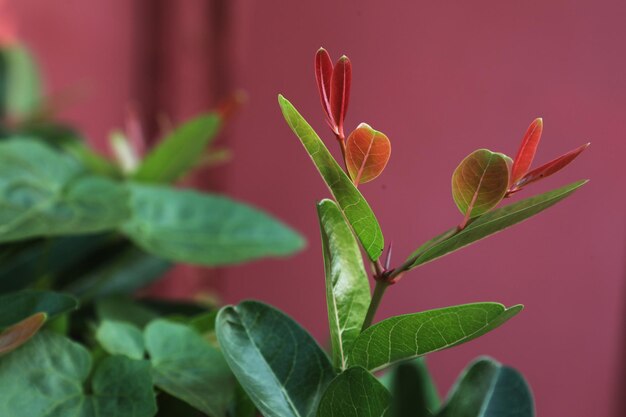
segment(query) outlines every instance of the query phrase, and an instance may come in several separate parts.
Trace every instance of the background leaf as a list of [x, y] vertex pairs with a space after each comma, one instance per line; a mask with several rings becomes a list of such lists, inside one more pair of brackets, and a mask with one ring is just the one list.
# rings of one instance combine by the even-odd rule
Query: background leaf
[[368, 125], [362, 122], [349, 136], [346, 142], [346, 167], [355, 185], [368, 182], [374, 179], [380, 175], [386, 166], [391, 154], [391, 145], [389, 139], [381, 132], [374, 130]]
[[38, 109], [41, 104], [41, 82], [38, 70], [30, 51], [24, 46], [19, 44], [15, 44], [10, 46], [3, 46], [0, 50], [0, 115], [7, 115], [11, 117], [24, 118], [30, 116]]
[[459, 231], [455, 228], [425, 243], [412, 254], [407, 260], [413, 260], [411, 268], [419, 266], [469, 245], [527, 219], [546, 209], [567, 197], [588, 181], [582, 180], [568, 185], [564, 187], [511, 204], [488, 213], [469, 223], [463, 230]]
[[145, 158], [133, 176], [135, 180], [143, 182], [152, 182], [165, 183], [174, 181], [180, 178], [196, 165], [211, 142], [219, 131], [221, 124], [221, 119], [217, 113], [209, 113], [190, 120], [178, 127], [161, 141]]
[[148, 361], [137, 361], [118, 356], [105, 358], [97, 367], [91, 379], [89, 389], [84, 388], [92, 366], [90, 353], [83, 347], [56, 333], [42, 331], [27, 344], [15, 351], [0, 358], [0, 384], [3, 388], [0, 392], [0, 415], [15, 417], [31, 417], [35, 416], [60, 417], [74, 416], [79, 417], [153, 417], [156, 413], [156, 406]]
[[346, 223], [339, 208], [332, 200], [323, 200], [318, 205], [318, 214], [320, 222], [325, 271], [326, 295], [333, 356], [333, 363], [336, 368], [343, 370], [347, 365], [347, 355], [352, 343], [360, 332], [371, 299], [369, 282], [363, 264], [360, 250], [352, 232]]
[[99, 326], [96, 332], [96, 338], [105, 351], [112, 355], [123, 355], [133, 359], [143, 359], [144, 355], [144, 345], [143, 334], [139, 328], [129, 323], [119, 321], [105, 320]]
[[521, 311], [523, 306], [519, 305], [507, 308], [497, 303], [474, 303], [404, 315], [388, 318], [368, 328], [357, 338], [349, 355], [349, 365], [354, 366], [361, 366], [372, 371], [379, 370], [399, 361], [413, 358], [461, 344], [474, 339], [498, 327]]
[[216, 329], [219, 342], [229, 366], [250, 398], [265, 417], [309, 417], [315, 415], [321, 395], [334, 375], [332, 366], [326, 355], [309, 334], [290, 318], [278, 310], [259, 302], [245, 301], [236, 306], [228, 306], [223, 308], [218, 315]]
[[144, 331], [146, 348], [150, 356], [154, 372], [154, 381], [157, 386], [172, 395], [188, 403], [194, 407], [214, 417], [224, 417], [234, 395], [235, 381], [221, 353], [210, 345], [201, 336], [185, 325], [169, 322], [165, 320], [157, 320], [150, 323]]
[[440, 401], [435, 384], [429, 372], [423, 356], [414, 360], [403, 362], [397, 365], [391, 372], [391, 383], [392, 403], [390, 409], [389, 417], [433, 417], [440, 406]]
[[123, 227], [123, 231], [138, 245], [150, 253], [169, 260], [207, 265], [220, 265], [237, 263], [269, 256], [285, 256], [300, 250], [304, 245], [303, 238], [284, 224], [259, 210], [225, 197], [157, 186], [134, 184], [129, 183], [132, 217]]
[[4, 330], [0, 334], [0, 356], [12, 351], [19, 347], [35, 335], [43, 325], [45, 322], [47, 317], [45, 313], [37, 313]]
[[0, 328], [10, 326], [19, 322], [37, 313], [45, 313], [49, 319], [53, 318], [62, 313], [74, 310], [77, 306], [77, 302], [75, 298], [61, 293], [48, 291], [34, 290], [25, 290], [20, 292], [4, 294], [0, 298]]
[[452, 177], [452, 192], [454, 201], [461, 212], [469, 219], [480, 215], [492, 209], [503, 199], [508, 188], [509, 180], [508, 167], [506, 161], [501, 155], [485, 149], [478, 149], [465, 158], [456, 169]]
[[355, 187], [350, 179], [337, 163], [316, 133], [292, 105], [292, 104], [281, 95], [279, 95], [279, 103], [285, 119], [293, 131], [302, 143], [340, 207], [361, 243], [371, 261], [376, 261], [384, 249], [384, 238], [378, 222], [375, 216], [367, 202]]
[[[322, 398], [317, 415], [319, 417], [384, 417], [390, 405], [391, 396], [385, 387], [372, 375], [366, 370], [360, 367], [354, 367], [343, 372], [332, 381], [326, 390]], [[410, 417], [406, 415], [402, 417]]]
[[449, 399], [437, 417], [531, 417], [535, 416], [532, 395], [526, 382], [520, 373], [489, 358], [484, 358], [476, 361], [466, 369], [453, 388]]
[[26, 139], [14, 139], [0, 143], [0, 241], [8, 241], [38, 236], [91, 233], [114, 228], [128, 217], [126, 191], [123, 186], [105, 178], [86, 175], [82, 172], [82, 168], [70, 157], [54, 151], [49, 147], [35, 141]]

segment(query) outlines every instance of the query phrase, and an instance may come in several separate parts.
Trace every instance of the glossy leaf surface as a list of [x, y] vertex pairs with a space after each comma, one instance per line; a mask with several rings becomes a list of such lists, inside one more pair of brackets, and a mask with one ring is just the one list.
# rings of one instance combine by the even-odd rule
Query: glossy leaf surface
[[385, 387], [371, 374], [366, 370], [360, 367], [353, 367], [340, 374], [331, 382], [323, 396], [318, 410], [317, 417], [381, 417], [385, 416], [390, 406], [391, 396]]
[[74, 416], [79, 417], [153, 417], [156, 413], [156, 404], [148, 361], [137, 361], [118, 356], [105, 358], [97, 367], [90, 379], [89, 387], [85, 387], [92, 365], [90, 353], [83, 347], [56, 333], [44, 331], [34, 337], [30, 342], [13, 352], [0, 358], [0, 384], [3, 388], [0, 392], [0, 415], [15, 417], [31, 417], [35, 416], [58, 417]]
[[522, 305], [513, 306], [507, 309], [503, 305], [495, 303], [474, 303], [388, 318], [366, 329], [355, 341], [349, 356], [349, 365], [354, 366], [361, 366], [372, 371], [382, 369], [396, 362], [417, 357], [464, 343], [474, 339], [498, 327], [521, 311]]
[[133, 359], [143, 359], [144, 355], [144, 340], [142, 332], [138, 327], [126, 322], [109, 320], [105, 320], [99, 326], [96, 332], [96, 339], [104, 349], [107, 352], [112, 355], [123, 355]]
[[591, 144], [587, 143], [533, 170], [527, 174], [516, 184], [516, 188], [522, 187], [558, 172], [570, 163], [587, 148]]
[[39, 142], [27, 139], [12, 139], [0, 143], [0, 241], [9, 241], [39, 236], [92, 233], [114, 228], [128, 217], [125, 188], [119, 184], [104, 178], [84, 174], [81, 167], [70, 157], [66, 156]]
[[495, 207], [504, 197], [508, 187], [509, 179], [508, 167], [506, 161], [501, 154], [495, 153], [485, 149], [479, 149], [464, 159], [456, 169], [452, 177], [452, 193], [454, 201], [461, 212], [469, 219], [483, 214]]
[[145, 344], [150, 357], [153, 368], [154, 382], [158, 387], [209, 415], [216, 417], [226, 416], [226, 411], [234, 395], [235, 381], [221, 353], [213, 347], [197, 333], [187, 326], [163, 320], [155, 320], [145, 328]]
[[375, 216], [367, 202], [332, 156], [319, 137], [311, 127], [292, 105], [292, 104], [281, 95], [278, 100], [285, 119], [293, 131], [302, 143], [354, 231], [371, 261], [379, 259], [384, 247], [384, 238], [378, 222]]
[[327, 356], [312, 337], [294, 321], [283, 313], [262, 303], [251, 301], [245, 301], [236, 306], [224, 307], [218, 315], [216, 329], [219, 342], [227, 362], [241, 385], [264, 417], [309, 417], [315, 415], [322, 394], [334, 376], [333, 368]]
[[215, 137], [220, 128], [221, 119], [215, 112], [194, 118], [178, 127], [161, 141], [145, 158], [139, 166], [133, 177], [136, 181], [147, 182], [168, 183], [180, 178], [196, 165], [201, 158], [207, 147]]
[[529, 386], [519, 372], [488, 358], [484, 358], [476, 361], [466, 369], [453, 388], [449, 400], [437, 417], [534, 417], [534, 405]]
[[74, 310], [77, 306], [77, 302], [75, 298], [61, 293], [48, 291], [34, 290], [26, 290], [18, 292], [0, 295], [0, 328], [11, 326], [21, 321], [38, 313], [46, 313], [48, 319], [55, 317], [60, 314]]
[[532, 122], [524, 136], [520, 147], [514, 160], [511, 169], [510, 184], [514, 184], [522, 178], [527, 173], [530, 168], [538, 147], [543, 128], [543, 122], [541, 118], [537, 118]]
[[207, 265], [220, 265], [238, 263], [264, 257], [289, 255], [303, 248], [304, 244], [303, 238], [287, 226], [265, 213], [250, 206], [232, 200], [226, 197], [151, 185], [130, 184], [132, 218], [123, 226], [123, 231], [138, 245], [150, 253], [169, 260]]
[[335, 202], [328, 200], [323, 200], [318, 205], [318, 214], [320, 223], [326, 280], [326, 296], [334, 366], [339, 369], [345, 369], [347, 364], [347, 355], [353, 342], [360, 332], [371, 299], [369, 282], [363, 264], [360, 250], [352, 232]]
[[570, 195], [588, 181], [582, 180], [558, 189], [511, 204], [492, 211], [471, 222], [461, 231], [454, 229], [448, 231], [426, 243], [416, 250], [408, 259], [414, 259], [411, 268], [421, 265], [446, 255], [525, 220], [552, 206]]
[[361, 123], [349, 136], [346, 142], [346, 166], [350, 175], [353, 180], [355, 185], [371, 181], [380, 175], [384, 169], [390, 157], [391, 151], [391, 145], [389, 140], [386, 135], [371, 128], [368, 124]]
[[333, 71], [333, 64], [329, 54], [325, 49], [321, 48], [317, 52], [315, 58], [315, 74], [322, 107], [327, 117], [327, 122], [332, 129], [334, 129], [334, 123], [330, 103], [331, 78]]
[[0, 332], [0, 356], [1, 356], [14, 350], [25, 343], [36, 334], [45, 322], [47, 317], [45, 313], [37, 313]]
[[404, 417], [408, 416], [423, 417], [433, 417], [440, 406], [440, 401], [435, 384], [429, 372], [424, 359], [420, 357], [414, 360], [400, 363], [392, 370], [391, 381], [392, 404], [390, 408], [390, 412], [388, 417]]
[[349, 102], [352, 74], [352, 66], [350, 61], [344, 54], [337, 62], [334, 66], [331, 80], [330, 101], [330, 105], [333, 119], [339, 133], [343, 135], [343, 128]]

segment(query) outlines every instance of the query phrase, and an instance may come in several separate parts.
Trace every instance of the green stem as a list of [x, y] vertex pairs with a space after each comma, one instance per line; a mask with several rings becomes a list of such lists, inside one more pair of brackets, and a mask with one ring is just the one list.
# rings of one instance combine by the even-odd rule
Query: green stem
[[362, 331], [370, 327], [373, 321], [381, 301], [386, 290], [391, 284], [387, 282], [382, 280], [377, 280], [369, 307], [361, 330]]

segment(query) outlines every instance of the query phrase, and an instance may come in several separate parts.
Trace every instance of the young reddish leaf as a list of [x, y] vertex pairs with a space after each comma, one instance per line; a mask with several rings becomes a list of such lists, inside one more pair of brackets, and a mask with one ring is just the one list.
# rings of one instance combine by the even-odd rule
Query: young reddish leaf
[[351, 82], [352, 70], [350, 61], [344, 54], [338, 61], [334, 67], [331, 80], [330, 103], [332, 117], [336, 126], [336, 133], [343, 136], [343, 125], [348, 106]]
[[500, 154], [484, 149], [479, 149], [471, 154], [462, 161], [456, 169], [452, 177], [452, 190], [453, 198], [460, 211], [466, 216], [460, 228], [463, 228], [469, 219], [480, 215], [492, 209], [503, 199], [508, 188], [509, 178], [509, 172], [505, 158]]
[[538, 145], [541, 137], [543, 126], [543, 122], [541, 118], [536, 118], [530, 125], [527, 130], [517, 154], [514, 160], [511, 170], [510, 182], [512, 186], [523, 177], [528, 171], [531, 165], [537, 150]]
[[361, 123], [349, 136], [346, 142], [346, 165], [349, 174], [356, 187], [360, 183], [365, 183], [374, 179], [380, 175], [384, 169], [390, 157], [391, 149], [391, 145], [389, 140], [386, 135], [373, 129], [365, 123]]
[[322, 107], [327, 117], [327, 121], [332, 130], [336, 131], [335, 124], [332, 117], [330, 102], [331, 81], [333, 70], [333, 65], [329, 54], [324, 48], [320, 48], [317, 52], [315, 58], [315, 74]]
[[6, 329], [0, 333], [0, 356], [14, 350], [23, 344], [36, 334], [45, 322], [47, 318], [47, 313], [38, 313], [29, 317]]
[[591, 144], [587, 143], [535, 169], [527, 174], [515, 184], [513, 190], [516, 191], [529, 184], [536, 181], [549, 176], [559, 171], [571, 162]]

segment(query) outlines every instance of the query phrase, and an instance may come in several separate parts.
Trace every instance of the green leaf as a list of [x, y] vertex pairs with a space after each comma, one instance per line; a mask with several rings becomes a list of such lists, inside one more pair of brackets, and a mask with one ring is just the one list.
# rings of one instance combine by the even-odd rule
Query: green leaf
[[115, 296], [98, 299], [95, 303], [95, 309], [97, 318], [102, 321], [106, 320], [126, 322], [134, 325], [140, 328], [144, 328], [148, 323], [158, 318], [160, 314], [145, 306], [137, 301], [127, 297]]
[[567, 197], [588, 181], [582, 180], [552, 191], [520, 201], [492, 211], [472, 221], [462, 230], [452, 229], [427, 242], [419, 248], [408, 258], [406, 262], [412, 262], [410, 269], [448, 254], [523, 221], [541, 212]]
[[238, 263], [263, 257], [290, 255], [304, 246], [303, 238], [284, 224], [257, 209], [221, 196], [178, 190], [157, 186], [130, 184], [132, 217], [123, 227], [123, 231], [138, 245], [150, 253], [170, 260], [211, 266]]
[[317, 415], [319, 417], [380, 417], [385, 416], [390, 406], [391, 396], [385, 387], [372, 375], [366, 370], [360, 367], [353, 367], [342, 373], [333, 380], [326, 390], [322, 398]]
[[0, 48], [0, 113], [15, 118], [23, 119], [29, 116], [38, 109], [41, 104], [41, 83], [38, 69], [30, 52], [24, 45], [16, 44], [11, 46]]
[[46, 313], [48, 319], [52, 318], [60, 314], [76, 309], [77, 305], [77, 301], [73, 297], [60, 293], [48, 291], [32, 290], [25, 290], [20, 292], [5, 294], [0, 297], [0, 328], [8, 327], [21, 321], [37, 313]]
[[414, 360], [400, 363], [391, 371], [391, 381], [392, 403], [389, 417], [404, 417], [408, 416], [419, 417], [433, 417], [440, 406], [440, 399], [435, 385], [425, 363], [424, 358], [421, 357]]
[[133, 359], [143, 359], [144, 355], [144, 344], [143, 335], [140, 329], [136, 326], [125, 322], [106, 320], [99, 325], [96, 334], [96, 338], [105, 351], [112, 355], [123, 355]]
[[210, 345], [202, 337], [187, 326], [162, 320], [156, 320], [149, 324], [144, 331], [146, 348], [150, 356], [154, 372], [154, 382], [159, 388], [184, 401], [196, 408], [214, 417], [224, 417], [234, 395], [235, 381], [221, 353]]
[[279, 103], [285, 119], [295, 134], [301, 141], [353, 229], [371, 261], [376, 261], [380, 256], [384, 247], [384, 238], [377, 219], [367, 202], [346, 174], [337, 163], [316, 133], [290, 102], [279, 94]]
[[132, 294], [137, 290], [145, 287], [159, 278], [172, 267], [172, 263], [148, 254], [142, 250], [128, 243], [129, 247], [118, 254], [109, 258], [103, 265], [99, 265], [76, 278], [77, 279], [64, 289], [71, 293], [84, 302], [99, 298], [115, 295]]
[[207, 147], [215, 137], [220, 128], [221, 119], [217, 113], [211, 113], [194, 118], [178, 127], [166, 137], [147, 155], [138, 168], [133, 177], [136, 181], [165, 183], [175, 181], [181, 177], [197, 164]]
[[46, 313], [37, 313], [0, 332], [0, 356], [9, 353], [25, 343], [35, 335], [43, 325], [47, 318]]
[[417, 357], [464, 343], [474, 339], [498, 327], [521, 311], [523, 307], [519, 305], [507, 308], [497, 303], [475, 303], [398, 316], [386, 319], [368, 328], [357, 338], [349, 355], [348, 359], [351, 366], [361, 366], [372, 371], [379, 370], [399, 361]]
[[506, 161], [501, 154], [494, 153], [486, 149], [478, 149], [465, 158], [454, 171], [452, 178], [452, 192], [454, 201], [461, 212], [468, 219], [476, 217], [487, 212], [497, 205], [504, 197], [508, 188], [509, 178], [509, 169]]
[[283, 313], [262, 303], [251, 301], [245, 301], [236, 306], [228, 306], [223, 308], [218, 315], [216, 329], [219, 342], [227, 362], [241, 385], [264, 417], [309, 417], [315, 414], [322, 394], [334, 375], [332, 366], [328, 358], [312, 337], [294, 321]]
[[114, 228], [128, 217], [126, 192], [124, 187], [103, 177], [99, 177], [84, 175], [80, 166], [71, 157], [63, 155], [36, 141], [25, 139], [14, 139], [0, 143], [0, 225], [0, 241], [8, 241], [40, 236], [93, 233]]
[[338, 369], [347, 369], [347, 355], [353, 342], [359, 334], [371, 300], [369, 282], [363, 264], [359, 247], [350, 228], [346, 223], [340, 210], [332, 200], [323, 200], [318, 205], [318, 214], [320, 222], [326, 279], [326, 295], [334, 365]]
[[488, 358], [483, 358], [474, 362], [466, 369], [453, 388], [448, 401], [437, 417], [531, 417], [535, 416], [533, 399], [528, 385], [521, 374], [517, 371]]
[[156, 413], [156, 404], [153, 390], [149, 363], [145, 361], [137, 361], [118, 356], [105, 358], [97, 367], [86, 388], [92, 365], [90, 353], [83, 347], [60, 335], [50, 332], [42, 331], [27, 344], [15, 351], [0, 358], [0, 384], [3, 388], [0, 392], [0, 415], [15, 417], [31, 417], [35, 416], [58, 417], [153, 417]]

